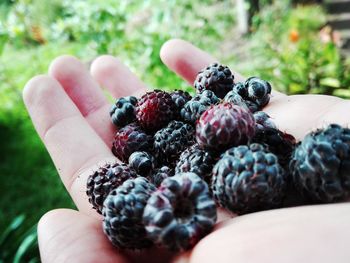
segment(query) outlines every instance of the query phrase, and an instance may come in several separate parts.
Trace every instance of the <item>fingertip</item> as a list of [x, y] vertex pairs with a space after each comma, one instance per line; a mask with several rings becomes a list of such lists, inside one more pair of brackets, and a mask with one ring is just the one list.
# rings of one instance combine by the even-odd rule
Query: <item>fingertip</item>
[[48, 71], [50, 76], [51, 76], [57, 79], [58, 81], [63, 82], [67, 80], [71, 80], [70, 77], [75, 75], [85, 68], [84, 64], [77, 58], [73, 56], [69, 55], [62, 55], [53, 60], [50, 65]]
[[123, 96], [136, 95], [145, 93], [147, 89], [145, 84], [140, 81], [121, 60], [116, 57], [109, 55], [102, 55], [95, 59], [92, 64], [90, 68], [90, 72], [94, 79], [103, 87], [110, 91], [113, 96], [117, 98]]
[[112, 73], [111, 70], [112, 66], [114, 67], [118, 67], [119, 63], [121, 63], [119, 59], [113, 56], [109, 55], [102, 55], [93, 60], [93, 61], [90, 68], [90, 71], [93, 77], [98, 80], [105, 75], [108, 75]]
[[162, 46], [160, 50], [160, 57], [162, 61], [166, 64], [169, 62], [171, 62], [174, 55], [175, 54], [182, 51], [182, 47], [184, 47], [189, 44], [189, 43], [181, 39], [169, 39], [171, 40], [167, 40]]
[[90, 67], [90, 72], [93, 77], [100, 85], [109, 89], [109, 88], [114, 86], [114, 84], [108, 82], [111, 77], [113, 75], [123, 71], [123, 65], [121, 61], [116, 57], [109, 55], [102, 55], [98, 57], [97, 57], [92, 63]]
[[42, 75], [38, 75], [30, 79], [26, 84], [22, 92], [22, 94], [23, 100], [26, 106], [28, 107], [36, 103], [38, 99], [39, 99], [44, 96], [50, 96], [51, 93], [52, 95], [53, 88], [56, 88], [59, 84], [58, 82], [49, 76], [44, 74]]
[[57, 234], [57, 228], [62, 227], [62, 223], [64, 225], [69, 224], [69, 218], [74, 218], [74, 215], [78, 213], [77, 211], [69, 209], [56, 209], [47, 212], [42, 216], [38, 222], [37, 229], [39, 246], [41, 254], [43, 257], [43, 252], [47, 250], [47, 247], [51, 245], [48, 241]]
[[77, 211], [69, 209], [65, 209], [61, 208], [63, 209], [56, 209], [46, 212], [40, 219], [38, 223], [38, 232], [39, 232], [46, 229], [48, 225], [49, 226], [50, 226], [52, 222], [59, 221], [61, 221], [62, 217], [66, 217], [68, 214], [68, 216], [72, 214], [78, 213]]
[[182, 77], [191, 84], [193, 83], [198, 72], [209, 64], [218, 61], [216, 59], [207, 53], [188, 42], [184, 40], [180, 39], [171, 39], [164, 43], [161, 49], [160, 54], [161, 59], [165, 65]]

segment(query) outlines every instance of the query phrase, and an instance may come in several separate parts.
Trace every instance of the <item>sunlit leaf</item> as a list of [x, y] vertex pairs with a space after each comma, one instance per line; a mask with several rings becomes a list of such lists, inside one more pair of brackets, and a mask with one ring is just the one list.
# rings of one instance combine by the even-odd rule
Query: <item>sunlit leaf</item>
[[320, 84], [324, 86], [328, 86], [333, 88], [337, 88], [341, 87], [341, 84], [339, 80], [334, 78], [323, 78], [320, 80]]

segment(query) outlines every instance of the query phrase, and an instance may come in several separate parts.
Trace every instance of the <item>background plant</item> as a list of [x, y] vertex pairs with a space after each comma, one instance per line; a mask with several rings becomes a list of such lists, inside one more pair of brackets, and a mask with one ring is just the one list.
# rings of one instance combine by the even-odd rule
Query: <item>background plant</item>
[[249, 59], [246, 61], [253, 62], [244, 66], [250, 74], [257, 74], [253, 72], [258, 72], [263, 78], [270, 79], [276, 88], [289, 94], [306, 93], [317, 93], [341, 96], [344, 97], [350, 97], [349, 89], [350, 85], [350, 63], [341, 56], [340, 52], [335, 43], [330, 41], [326, 42], [322, 42], [319, 31], [326, 24], [326, 14], [320, 6], [297, 6], [291, 9], [288, 1], [276, 1], [275, 5], [267, 6], [253, 19], [253, 33], [249, 38], [248, 53]]

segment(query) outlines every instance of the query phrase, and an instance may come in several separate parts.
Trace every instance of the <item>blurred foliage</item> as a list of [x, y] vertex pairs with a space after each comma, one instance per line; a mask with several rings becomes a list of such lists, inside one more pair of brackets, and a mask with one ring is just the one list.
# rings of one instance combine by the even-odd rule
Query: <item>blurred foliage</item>
[[37, 233], [36, 224], [28, 229], [24, 225], [26, 219], [24, 215], [19, 215], [13, 219], [0, 235], [0, 263], [6, 263], [10, 262], [17, 263], [25, 262], [32, 263], [40, 262], [39, 258], [39, 254], [37, 248]]
[[249, 38], [249, 51], [248, 53], [250, 65], [245, 65], [246, 71], [250, 74], [258, 74], [262, 77], [269, 80], [273, 83], [275, 88], [289, 94], [312, 93], [317, 93], [341, 96], [350, 98], [350, 61], [346, 61], [341, 55], [339, 50], [333, 42], [320, 36], [320, 30], [326, 22], [326, 16], [324, 10], [319, 6], [314, 5], [306, 6], [298, 6], [291, 8], [289, 1], [283, 0], [281, 1], [275, 1], [275, 5], [267, 6], [258, 14], [254, 17], [253, 32]]

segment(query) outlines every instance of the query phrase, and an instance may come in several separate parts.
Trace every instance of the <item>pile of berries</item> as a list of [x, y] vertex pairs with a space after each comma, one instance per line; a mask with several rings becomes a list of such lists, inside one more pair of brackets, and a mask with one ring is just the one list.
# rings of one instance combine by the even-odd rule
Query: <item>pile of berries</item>
[[322, 130], [318, 130], [307, 135], [303, 141], [297, 144], [293, 136], [279, 130], [268, 115], [261, 110], [270, 102], [271, 88], [269, 83], [257, 77], [248, 78], [245, 82], [234, 82], [234, 77], [228, 67], [214, 63], [199, 72], [194, 84], [197, 94], [192, 98], [189, 93], [180, 90], [169, 93], [158, 90], [148, 92], [138, 99], [131, 96], [118, 99], [110, 111], [111, 120], [117, 127], [111, 152], [123, 163], [106, 164], [89, 176], [87, 184], [87, 194], [94, 209], [103, 216], [103, 228], [110, 241], [119, 249], [141, 249], [150, 247], [155, 245], [177, 251], [190, 249], [203, 237], [212, 231], [217, 219], [217, 206], [221, 206], [231, 213], [242, 214], [287, 206], [285, 201], [291, 188], [295, 189], [301, 196], [304, 204], [318, 202], [335, 202], [348, 197], [350, 192], [350, 130], [334, 124]]

